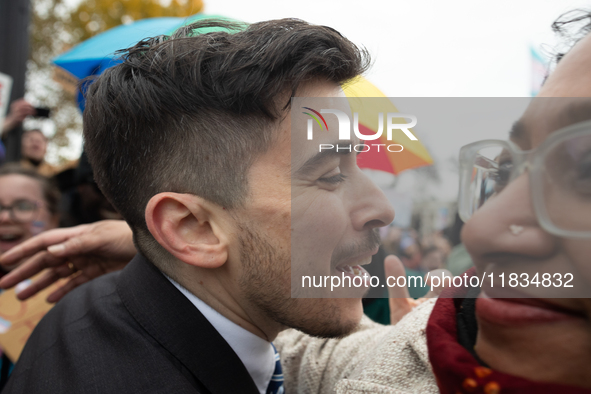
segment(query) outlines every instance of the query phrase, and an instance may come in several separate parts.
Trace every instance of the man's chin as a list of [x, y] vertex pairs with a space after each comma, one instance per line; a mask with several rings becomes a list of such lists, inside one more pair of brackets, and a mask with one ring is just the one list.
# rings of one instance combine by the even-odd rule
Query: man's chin
[[359, 320], [355, 321], [349, 321], [333, 327], [324, 326], [322, 330], [317, 330], [303, 331], [307, 334], [315, 337], [324, 338], [342, 338], [347, 336], [355, 331], [359, 324]]
[[308, 299], [318, 306], [323, 305], [319, 308], [311, 308], [306, 320], [296, 328], [305, 333], [312, 336], [324, 338], [340, 338], [348, 335], [355, 331], [359, 324], [363, 315], [363, 309], [361, 299], [344, 299]]

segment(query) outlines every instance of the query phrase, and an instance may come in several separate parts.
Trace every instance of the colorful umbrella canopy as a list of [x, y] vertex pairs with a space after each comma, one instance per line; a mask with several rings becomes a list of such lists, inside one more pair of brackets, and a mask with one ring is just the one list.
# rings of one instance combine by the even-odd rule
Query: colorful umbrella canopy
[[[88, 76], [102, 73], [106, 69], [118, 63], [115, 52], [121, 49], [127, 48], [148, 37], [171, 34], [180, 27], [202, 19], [219, 19], [232, 20], [228, 18], [216, 15], [208, 15], [200, 13], [189, 17], [167, 17], [142, 19], [129, 24], [121, 25], [99, 34], [83, 42], [52, 60], [55, 65], [67, 71], [69, 75], [61, 75], [58, 81], [64, 83], [67, 79], [74, 83]], [[212, 28], [205, 28], [199, 31], [204, 33], [220, 29]], [[83, 102], [80, 94], [78, 100], [83, 110]]]
[[[398, 174], [405, 170], [433, 164], [433, 160], [425, 147], [418, 141], [410, 141], [404, 134], [397, 135], [393, 134], [391, 142], [387, 140], [385, 132], [381, 137], [371, 142], [375, 144], [401, 144], [404, 149], [400, 152], [391, 152], [385, 149], [375, 150], [359, 153], [358, 162], [359, 167], [383, 171], [394, 174]], [[375, 135], [379, 127], [377, 113], [395, 113], [399, 112], [393, 103], [374, 85], [362, 76], [351, 83], [343, 87], [344, 93], [349, 99], [351, 111], [359, 113], [359, 130], [362, 135]], [[371, 108], [366, 108], [367, 101], [355, 99], [362, 97], [368, 97], [385, 98], [378, 100], [372, 100]]]

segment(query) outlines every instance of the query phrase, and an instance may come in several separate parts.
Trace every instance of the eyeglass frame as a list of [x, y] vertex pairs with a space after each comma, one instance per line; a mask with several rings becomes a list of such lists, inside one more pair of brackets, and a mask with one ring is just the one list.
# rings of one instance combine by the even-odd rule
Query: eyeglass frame
[[534, 149], [523, 151], [513, 141], [492, 139], [479, 141], [463, 146], [460, 150], [459, 160], [460, 166], [460, 182], [458, 202], [458, 212], [461, 219], [465, 222], [480, 208], [475, 209], [470, 214], [470, 186], [475, 156], [481, 149], [492, 146], [498, 146], [510, 152], [513, 164], [507, 186], [527, 169], [530, 183], [530, 192], [535, 214], [539, 224], [547, 233], [566, 238], [591, 238], [591, 231], [585, 231], [565, 230], [558, 227], [551, 220], [545, 205], [544, 194], [544, 160], [549, 151], [562, 142], [572, 138], [576, 138], [587, 134], [591, 135], [591, 120], [564, 127], [554, 132], [540, 145]]
[[[0, 203], [0, 215], [6, 209], [9, 213], [10, 217], [14, 222], [24, 224], [22, 223], [27, 223], [35, 221], [39, 213], [40, 208], [44, 205], [39, 201], [24, 199], [20, 199], [15, 201], [10, 205], [7, 206]], [[16, 203], [20, 202], [22, 201], [26, 201], [34, 204], [35, 208], [32, 218], [30, 220], [24, 221], [17, 219], [14, 209]]]

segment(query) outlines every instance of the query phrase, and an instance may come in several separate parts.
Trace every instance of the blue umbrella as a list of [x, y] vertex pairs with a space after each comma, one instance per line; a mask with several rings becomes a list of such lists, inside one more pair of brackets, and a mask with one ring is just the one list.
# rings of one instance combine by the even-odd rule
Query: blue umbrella
[[[229, 20], [229, 18], [215, 15], [208, 15], [200, 13], [189, 17], [165, 17], [144, 19], [128, 24], [118, 26], [95, 36], [85, 41], [53, 59], [55, 65], [64, 69], [80, 80], [91, 75], [98, 75], [108, 68], [120, 62], [116, 57], [115, 52], [132, 46], [145, 38], [160, 35], [169, 35], [184, 25], [203, 19], [210, 19], [215, 18]], [[84, 105], [82, 96], [78, 93], [78, 103], [83, 111]], [[209, 28], [199, 32], [203, 33], [219, 29]]]

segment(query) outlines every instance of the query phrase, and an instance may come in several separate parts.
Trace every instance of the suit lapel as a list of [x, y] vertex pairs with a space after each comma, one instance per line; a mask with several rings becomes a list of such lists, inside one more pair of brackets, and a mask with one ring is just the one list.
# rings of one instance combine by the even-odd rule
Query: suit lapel
[[118, 277], [117, 291], [124, 304], [131, 314], [150, 335], [172, 354], [212, 393], [258, 393], [257, 387], [239, 358], [223, 338], [199, 311], [155, 266], [138, 253]]

